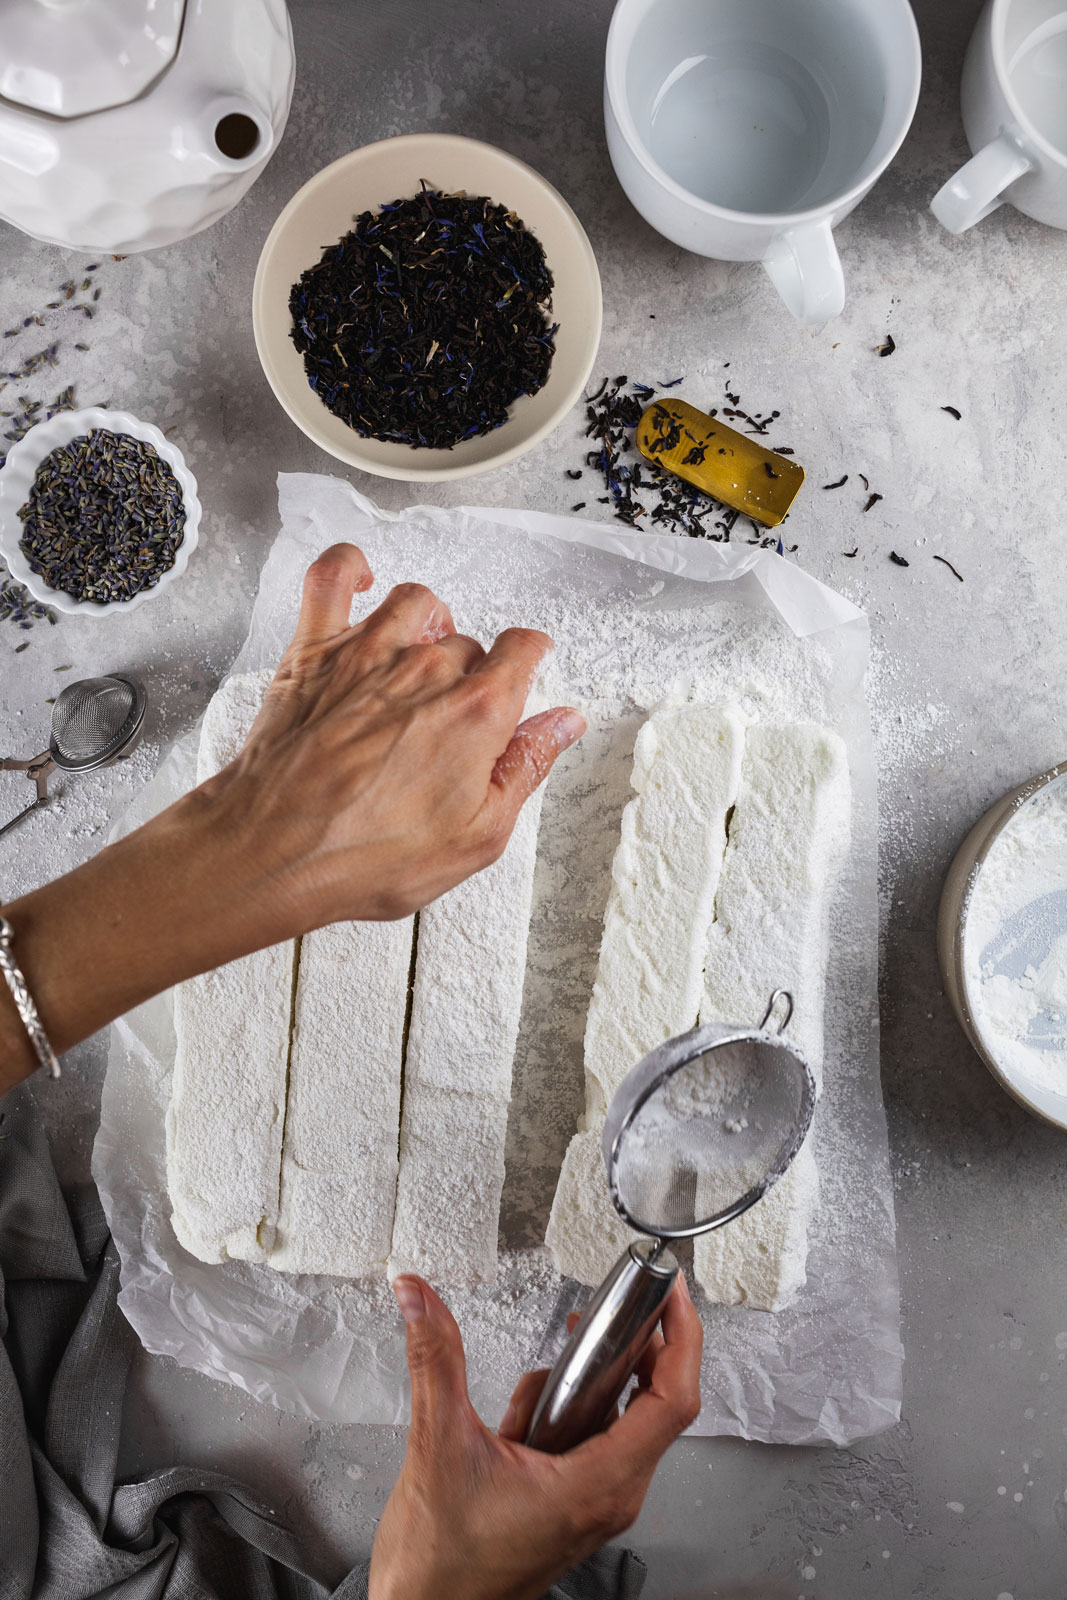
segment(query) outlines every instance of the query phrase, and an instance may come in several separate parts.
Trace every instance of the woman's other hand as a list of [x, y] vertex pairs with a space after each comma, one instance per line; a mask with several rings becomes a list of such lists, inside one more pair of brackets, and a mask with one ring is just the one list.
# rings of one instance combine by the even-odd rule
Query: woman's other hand
[[596, 1435], [563, 1455], [547, 1455], [521, 1444], [547, 1373], [529, 1373], [521, 1380], [497, 1435], [481, 1423], [468, 1398], [464, 1354], [458, 1326], [439, 1297], [419, 1277], [399, 1277], [393, 1287], [405, 1318], [412, 1397], [411, 1423], [404, 1466], [379, 1524], [370, 1570], [370, 1600], [535, 1600], [563, 1574], [627, 1528], [636, 1517], [663, 1452], [698, 1415], [702, 1329], [681, 1273], [664, 1309], [661, 1327], [637, 1371], [638, 1384], [624, 1412]]

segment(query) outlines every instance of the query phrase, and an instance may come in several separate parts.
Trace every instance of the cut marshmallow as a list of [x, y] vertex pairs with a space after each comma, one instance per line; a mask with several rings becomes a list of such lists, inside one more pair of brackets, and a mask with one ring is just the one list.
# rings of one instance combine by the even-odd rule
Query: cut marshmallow
[[[285, 942], [179, 984], [175, 992], [176, 1060], [167, 1123], [167, 1168], [174, 1229], [181, 1243], [201, 1259], [213, 1263], [231, 1258], [263, 1261], [272, 1249], [278, 1212], [282, 1133], [284, 1119], [294, 945]], [[205, 715], [198, 757], [198, 780], [205, 781], [236, 757], [258, 710], [271, 673], [230, 679], [212, 700]]]
[[594, 1284], [608, 1271], [629, 1233], [609, 1202], [599, 1144], [607, 1104], [630, 1068], [655, 1045], [696, 1025], [701, 996], [704, 958], [726, 840], [726, 819], [738, 792], [744, 735], [743, 718], [735, 708], [668, 703], [658, 708], [642, 727], [635, 745], [632, 785], [636, 793], [623, 812], [620, 843], [614, 859], [599, 962], [585, 1034], [586, 1108], [579, 1131], [564, 1161], [545, 1240], [560, 1272]]
[[349, 1278], [385, 1271], [390, 1246], [397, 1179], [403, 1035], [412, 952], [413, 918], [392, 922], [342, 923], [316, 930], [301, 940], [295, 1003], [281, 1174], [281, 1198], [277, 1239], [268, 1264], [279, 1270], [329, 1274]]
[[[774, 990], [782, 987], [792, 993], [794, 1008], [787, 1035], [808, 1061], [820, 1085], [823, 1065], [823, 1015], [830, 907], [850, 836], [850, 788], [846, 751], [838, 735], [809, 723], [779, 726], [760, 724], [748, 730], [740, 785], [707, 943], [701, 1022], [759, 1024]], [[694, 1241], [695, 1277], [713, 1300], [776, 1311], [790, 1302], [805, 1281], [808, 1227], [817, 1205], [817, 1175], [809, 1141], [783, 1180], [757, 1205], [735, 1221]]]
[[711, 1302], [727, 1305], [743, 1305], [773, 1313], [788, 1306], [805, 1283], [809, 1228], [817, 1210], [819, 1189], [817, 1168], [810, 1135], [783, 1177], [755, 1206], [730, 1223], [694, 1241], [695, 1275]]
[[426, 908], [419, 916], [414, 990], [405, 1066], [399, 1173], [389, 1273], [421, 1272], [444, 1286], [492, 1281], [497, 1269], [499, 1210], [504, 1177], [504, 1151], [514, 1054], [520, 1019], [542, 790], [538, 789], [524, 804], [506, 850], [498, 860]]
[[739, 790], [715, 904], [715, 917], [707, 938], [701, 1022], [725, 1021], [755, 1026], [761, 1021], [774, 988], [791, 991], [795, 1005], [788, 1032], [821, 1080], [823, 1049], [823, 1018], [829, 911], [850, 838], [850, 786], [845, 745], [835, 733], [809, 723], [776, 727], [759, 723], [748, 731]]

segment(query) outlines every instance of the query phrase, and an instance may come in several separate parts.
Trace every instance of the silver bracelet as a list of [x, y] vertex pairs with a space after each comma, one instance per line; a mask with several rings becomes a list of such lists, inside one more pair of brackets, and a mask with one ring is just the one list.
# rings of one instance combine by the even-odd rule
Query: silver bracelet
[[0, 915], [0, 966], [39, 1063], [54, 1078], [60, 1078], [60, 1066], [40, 1020], [37, 1009], [22, 972], [13, 953], [14, 930], [9, 922]]

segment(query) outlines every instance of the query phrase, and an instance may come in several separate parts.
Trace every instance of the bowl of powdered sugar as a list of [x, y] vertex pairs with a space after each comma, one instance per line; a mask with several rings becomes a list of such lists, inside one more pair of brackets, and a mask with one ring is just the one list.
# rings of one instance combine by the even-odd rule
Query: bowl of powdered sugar
[[1067, 766], [1066, 762], [1033, 779], [1002, 798], [972, 829], [951, 866], [942, 899], [938, 931], [939, 952], [946, 989], [971, 1043], [998, 1081], [1029, 1111], [1067, 1130]]

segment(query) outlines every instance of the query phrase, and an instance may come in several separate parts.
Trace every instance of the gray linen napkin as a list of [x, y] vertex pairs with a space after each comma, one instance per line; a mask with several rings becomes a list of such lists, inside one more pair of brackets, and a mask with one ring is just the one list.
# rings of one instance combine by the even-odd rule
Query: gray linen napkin
[[[176, 1466], [136, 1483], [114, 1483], [123, 1400], [135, 1336], [118, 1309], [119, 1263], [95, 1190], [85, 1189], [63, 1198], [40, 1116], [29, 1091], [21, 1087], [0, 1104], [0, 1600], [295, 1600], [367, 1600], [367, 1563], [361, 1563], [335, 1588], [314, 1571], [290, 1532], [238, 1482], [217, 1473]], [[546, 1600], [637, 1600], [644, 1582], [645, 1566], [629, 1551], [607, 1548], [554, 1586]]]

